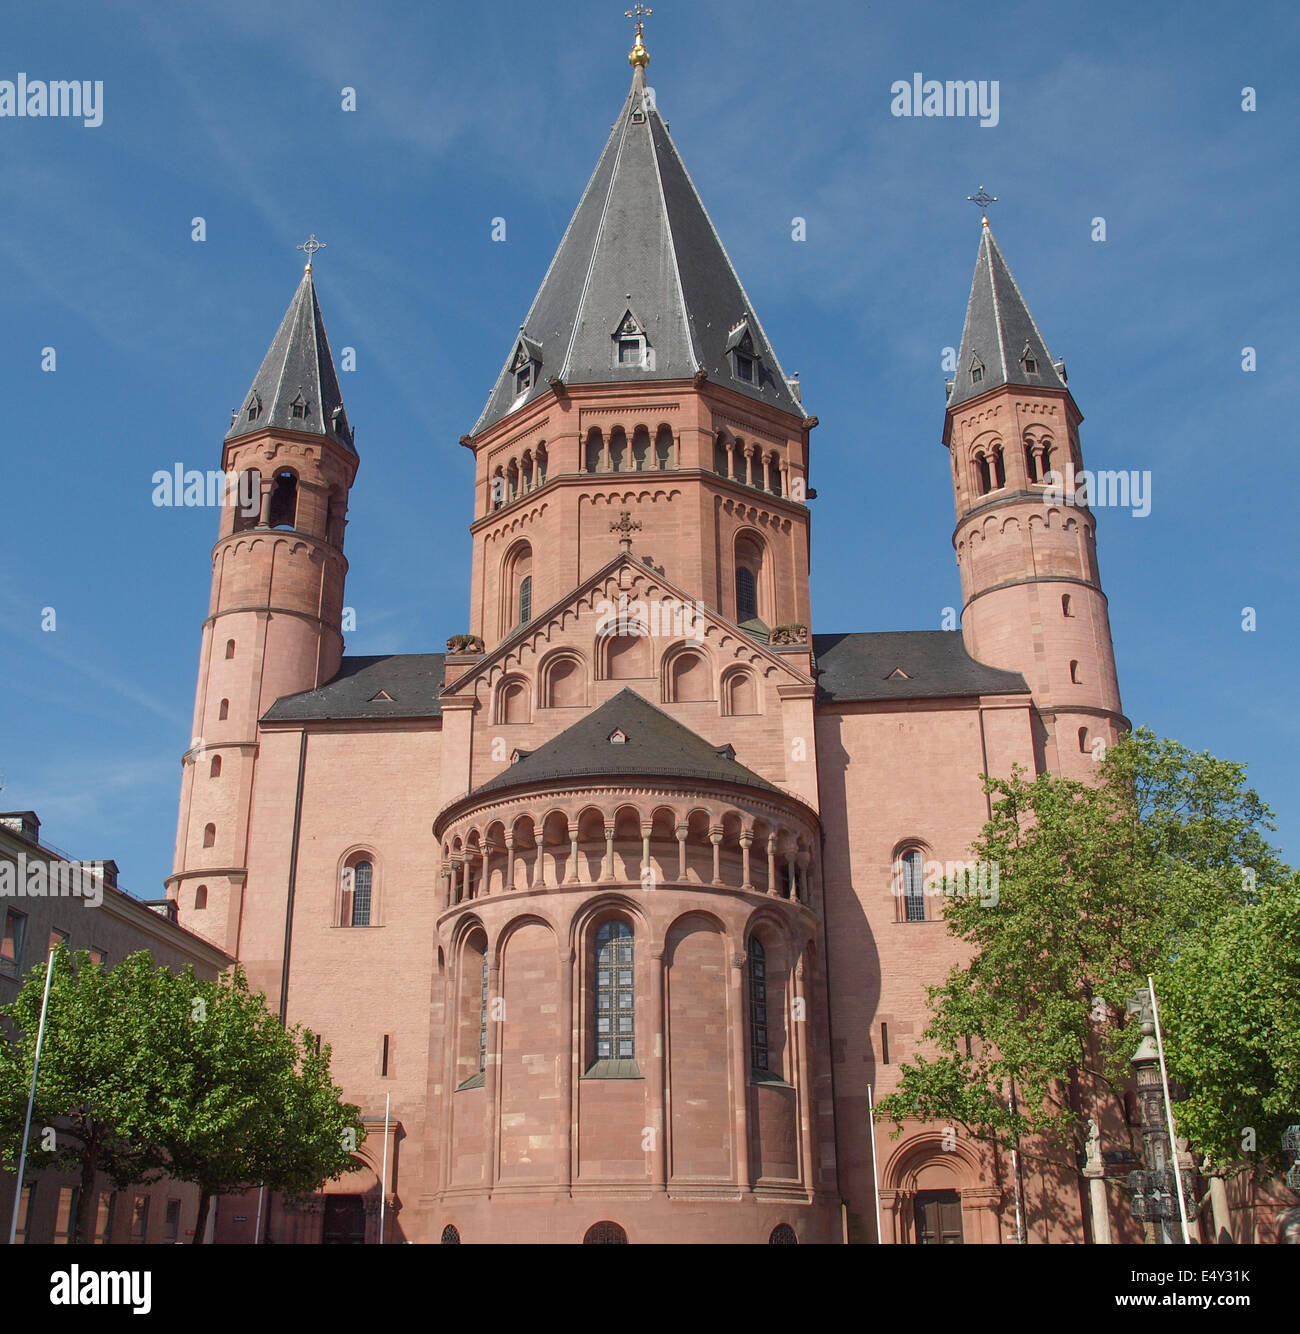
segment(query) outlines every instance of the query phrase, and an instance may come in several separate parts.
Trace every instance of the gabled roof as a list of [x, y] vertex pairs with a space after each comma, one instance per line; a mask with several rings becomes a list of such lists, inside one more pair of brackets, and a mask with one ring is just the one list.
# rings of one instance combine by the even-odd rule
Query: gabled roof
[[[1006, 384], [1066, 390], [1066, 386], [988, 225], [983, 226], [954, 381], [948, 404], [949, 409]], [[982, 366], [982, 377], [977, 381], [972, 379], [972, 366]], [[1026, 370], [1025, 356], [1037, 364], [1033, 372]]]
[[[661, 777], [744, 785], [779, 794], [782, 790], [728, 756], [735, 754], [729, 746], [715, 746], [627, 687], [553, 739], [520, 758], [504, 772], [476, 789], [470, 797], [532, 783], [579, 779]], [[610, 740], [619, 732], [623, 740]]]
[[1020, 673], [987, 666], [967, 654], [961, 632], [941, 630], [813, 635], [819, 702], [847, 702], [1030, 693], [1028, 684]]
[[[545, 391], [552, 376], [572, 384], [691, 378], [699, 370], [745, 395], [803, 418], [806, 414], [796, 399], [646, 86], [643, 68], [637, 67], [626, 102], [521, 329], [512, 338], [507, 361], [472, 432], [476, 435]], [[643, 324], [653, 365], [632, 370], [618, 362], [614, 333], [629, 307]], [[732, 328], [748, 319], [759, 369], [753, 384], [734, 379], [726, 344]], [[541, 348], [541, 372], [518, 399], [511, 363], [521, 335]]]
[[[328, 437], [355, 455], [353, 433], [343, 407], [343, 401], [311, 272], [306, 270], [253, 383], [242, 400], [225, 440], [229, 441], [270, 427]], [[294, 402], [304, 405], [302, 415], [294, 416]], [[255, 409], [255, 417], [249, 418], [250, 405]]]
[[343, 657], [340, 669], [331, 681], [321, 687], [278, 699], [264, 715], [264, 721], [321, 721], [354, 719], [423, 718], [441, 715], [439, 696], [444, 674], [444, 654], [420, 654]]

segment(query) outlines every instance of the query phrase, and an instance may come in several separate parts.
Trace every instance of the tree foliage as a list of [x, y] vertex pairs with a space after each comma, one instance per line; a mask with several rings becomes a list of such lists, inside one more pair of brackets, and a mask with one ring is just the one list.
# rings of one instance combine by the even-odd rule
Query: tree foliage
[[[1271, 812], [1246, 784], [1244, 768], [1140, 730], [1108, 749], [1091, 784], [1047, 774], [984, 780], [993, 811], [970, 854], [998, 868], [997, 903], [974, 897], [944, 897], [947, 931], [971, 947], [971, 960], [929, 991], [930, 1019], [923, 1037], [933, 1051], [904, 1065], [897, 1090], [880, 1101], [887, 1119], [950, 1120], [1008, 1147], [1020, 1136], [1039, 1136], [1057, 1162], [1074, 1169], [1096, 1094], [1120, 1098], [1140, 1036], [1137, 1018], [1126, 1013], [1127, 1003], [1153, 973], [1175, 1067], [1189, 1084], [1198, 1079], [1196, 1130], [1216, 1125], [1207, 1106], [1228, 1107], [1228, 1090], [1267, 1084], [1283, 1102], [1295, 1091], [1278, 1089], [1278, 1070], [1260, 1074], [1236, 1039], [1243, 1019], [1241, 998], [1255, 984], [1242, 978], [1246, 958], [1280, 987], [1295, 970], [1294, 938], [1288, 948], [1276, 914], [1295, 899], [1295, 877], [1265, 840]], [[1254, 1051], [1268, 1064], [1277, 1050], [1278, 1026], [1295, 1014], [1259, 1006], [1251, 1014], [1261, 1027]], [[1217, 1076], [1207, 1081], [1204, 1066], [1185, 1053], [1189, 1041], [1207, 1042], [1206, 1025], [1213, 1027]], [[1195, 982], [1212, 962], [1222, 976], [1211, 1007]], [[1279, 886], [1273, 918], [1259, 912], [1260, 885]], [[1190, 1027], [1187, 1005], [1202, 1004], [1201, 1030]], [[1223, 1125], [1240, 1116], [1239, 1100]], [[1009, 1107], [1013, 1080], [1019, 1105]], [[1221, 1125], [1216, 1145], [1227, 1145]]]

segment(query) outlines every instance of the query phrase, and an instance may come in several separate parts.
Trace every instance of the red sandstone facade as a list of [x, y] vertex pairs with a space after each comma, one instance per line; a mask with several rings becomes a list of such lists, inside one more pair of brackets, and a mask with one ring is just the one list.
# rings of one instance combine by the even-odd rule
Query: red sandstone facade
[[[935, 897], [899, 896], [906, 858], [962, 860], [989, 813], [978, 775], [1023, 767], [1082, 775], [1123, 723], [1091, 512], [1044, 500], [1046, 468], [1079, 456], [1078, 408], [1044, 348], [995, 372], [975, 288], [946, 427], [964, 608], [962, 633], [811, 635], [808, 484], [811, 428], [690, 186], [635, 63], [632, 94], [480, 423], [462, 442], [475, 456], [469, 633], [441, 653], [375, 660], [342, 657], [345, 508], [357, 467], [309, 270], [224, 449], [226, 469], [259, 472], [258, 514], [226, 512], [213, 554], [213, 599], [203, 628], [193, 744], [184, 761], [175, 870], [167, 885], [185, 923], [236, 955], [286, 1017], [324, 1033], [347, 1096], [362, 1106], [370, 1132], [352, 1173], [306, 1204], [271, 1203], [268, 1230], [277, 1241], [378, 1240], [378, 1195], [387, 1192], [387, 1240], [578, 1241], [593, 1234], [645, 1241], [873, 1240], [875, 1228], [867, 1086], [883, 1096], [925, 1025], [925, 992], [958, 958]], [[1011, 1165], [936, 1126], [912, 1125], [897, 1141], [875, 1132], [883, 1241], [1002, 1242], [1015, 1230]], [[1031, 1240], [1084, 1241], [1084, 1205], [1073, 1182], [1030, 1175], [1024, 1184]], [[217, 1239], [252, 1240], [249, 1203], [222, 1202]], [[1000, 256], [987, 232], [980, 240], [992, 300], [1007, 298]]]

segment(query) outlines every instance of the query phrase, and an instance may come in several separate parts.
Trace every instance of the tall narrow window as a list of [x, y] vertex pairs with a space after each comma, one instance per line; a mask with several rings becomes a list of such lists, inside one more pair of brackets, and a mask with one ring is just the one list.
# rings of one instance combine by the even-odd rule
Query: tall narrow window
[[737, 623], [741, 624], [758, 618], [757, 583], [753, 570], [745, 566], [739, 566], [736, 572]]
[[1038, 462], [1034, 446], [1026, 443], [1024, 450], [1027, 476], [1029, 481], [1035, 483], [1039, 480], [1037, 468]]
[[53, 1243], [61, 1246], [69, 1244], [75, 1223], [80, 1189], [76, 1187], [61, 1187], [59, 1193]]
[[519, 624], [525, 624], [532, 619], [531, 608], [531, 575], [525, 577], [520, 581], [519, 596]]
[[1080, 684], [1079, 664], [1077, 660], [1071, 660], [1069, 667], [1071, 684]]
[[36, 1183], [30, 1183], [23, 1186], [19, 1204], [19, 1212], [15, 1237], [15, 1244], [26, 1244], [29, 1225], [36, 1187]]
[[222, 699], [219, 704], [218, 719], [220, 721], [228, 720], [229, 714], [229, 699]]
[[478, 1057], [478, 1073], [484, 1074], [486, 1066], [489, 974], [487, 954], [485, 949], [482, 958], [480, 997], [480, 1015]]
[[768, 1046], [766, 969], [765, 952], [761, 940], [756, 936], [751, 936], [748, 950], [750, 994], [750, 1030], [751, 1064], [753, 1071], [767, 1073], [769, 1053]]
[[147, 1238], [150, 1198], [147, 1194], [138, 1194], [134, 1196], [130, 1233], [130, 1241], [134, 1244], [144, 1244]]
[[296, 522], [297, 488], [297, 478], [291, 471], [285, 470], [275, 475], [268, 513], [269, 526], [275, 528], [282, 527], [293, 528]]
[[104, 1245], [110, 1242], [112, 1233], [116, 1202], [116, 1192], [100, 1192], [97, 1204], [97, 1214], [95, 1226], [94, 1244]]
[[913, 849], [903, 854], [902, 865], [904, 908], [904, 921], [909, 922], [925, 921], [925, 906], [923, 882], [923, 859], [920, 851]]
[[988, 494], [991, 489], [991, 477], [989, 460], [985, 455], [981, 454], [976, 456], [978, 486], [980, 495]]
[[195, 910], [203, 910], [207, 908], [208, 898], [208, 886], [200, 884], [196, 890], [194, 904]]
[[1071, 603], [1071, 596], [1067, 594], [1062, 596], [1062, 615], [1067, 618], [1072, 616]]
[[671, 461], [673, 445], [672, 431], [666, 426], [662, 426], [657, 433], [655, 444], [655, 463], [658, 470], [665, 470], [671, 467]]
[[634, 945], [632, 928], [627, 922], [612, 920], [600, 925], [595, 938], [596, 969], [595, 1052], [597, 1059], [634, 1060]]
[[211, 848], [215, 846], [216, 828], [214, 823], [209, 823], [205, 826], [203, 838], [203, 848]]
[[994, 484], [997, 489], [1005, 488], [1006, 478], [1003, 449], [998, 447], [993, 450], [993, 470]]
[[359, 861], [353, 869], [353, 880], [354, 884], [351, 919], [351, 926], [370, 926], [373, 865], [368, 861]]
[[164, 1244], [176, 1244], [179, 1239], [180, 1224], [182, 1201], [177, 1198], [167, 1199], [164, 1216], [163, 1237]]

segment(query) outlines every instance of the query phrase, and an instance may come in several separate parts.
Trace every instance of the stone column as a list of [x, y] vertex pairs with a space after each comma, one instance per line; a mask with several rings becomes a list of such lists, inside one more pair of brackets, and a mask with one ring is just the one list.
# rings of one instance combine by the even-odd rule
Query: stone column
[[1104, 1162], [1102, 1157], [1100, 1132], [1096, 1119], [1090, 1119], [1085, 1165], [1083, 1174], [1089, 1183], [1090, 1211], [1094, 1244], [1111, 1244], [1112, 1240], [1106, 1191]]
[[753, 843], [753, 829], [746, 829], [740, 836], [740, 844], [742, 851], [742, 890], [753, 893], [754, 887], [751, 880], [751, 850]]
[[678, 844], [678, 877], [679, 881], [685, 882], [687, 878], [687, 848], [688, 826], [684, 824], [680, 824], [675, 827]]
[[775, 864], [777, 838], [775, 833], [770, 833], [767, 842], [767, 852], [768, 874], [767, 893], [775, 896], [778, 892]]
[[641, 828], [642, 840], [642, 853], [641, 876], [643, 886], [647, 876], [651, 869], [650, 839], [653, 826], [644, 823]]
[[559, 954], [560, 982], [560, 1001], [557, 1022], [560, 1058], [559, 1085], [560, 1100], [559, 1111], [558, 1143], [561, 1149], [557, 1166], [560, 1184], [566, 1187], [570, 1185], [573, 1177], [572, 1130], [573, 1120], [574, 1064], [581, 1061], [581, 1035], [573, 1013], [575, 953], [567, 950]]
[[543, 825], [534, 820], [535, 864], [533, 869], [532, 888], [546, 888], [545, 873], [545, 834]]
[[732, 954], [731, 982], [728, 999], [731, 1015], [733, 1073], [732, 1078], [734, 1092], [733, 1119], [735, 1130], [735, 1166], [737, 1183], [742, 1191], [749, 1191], [752, 1187], [750, 1147], [748, 1129], [748, 1092], [749, 1088], [747, 1043], [748, 1035], [744, 983], [747, 956], [742, 948], [736, 948]]
[[578, 883], [579, 833], [578, 825], [574, 823], [569, 825], [570, 847], [570, 863], [568, 873], [565, 879], [566, 884]]
[[799, 1119], [801, 1173], [804, 1187], [811, 1192], [816, 1186], [819, 1169], [813, 1150], [813, 1121], [815, 1110], [809, 1063], [809, 1024], [813, 1022], [807, 1002], [807, 976], [806, 953], [801, 950], [793, 969], [793, 998], [804, 1002], [800, 1007], [805, 1017], [801, 1023], [790, 1022], [790, 1038], [793, 1043], [792, 1080], [795, 1084]]
[[507, 866], [503, 888], [506, 893], [515, 889], [515, 854], [516, 846], [514, 837], [512, 832], [506, 839]]
[[651, 1164], [651, 1185], [653, 1190], [660, 1191], [666, 1189], [667, 1171], [667, 1079], [666, 1073], [667, 1051], [665, 1028], [665, 974], [663, 953], [661, 949], [650, 955], [650, 1022], [652, 1047], [650, 1057], [650, 1113], [655, 1134], [655, 1144]]
[[605, 854], [603, 879], [609, 881], [614, 880], [614, 835], [615, 831], [613, 825], [607, 825], [604, 830], [605, 838]]
[[796, 857], [798, 872], [795, 884], [795, 896], [802, 903], [806, 905], [810, 902], [810, 896], [808, 890], [808, 869], [811, 856], [807, 850], [800, 850]]
[[709, 834], [709, 838], [713, 848], [713, 869], [712, 884], [716, 886], [723, 884], [720, 872], [720, 847], [723, 835], [721, 828], [711, 828]]
[[500, 995], [500, 970], [498, 960], [494, 956], [489, 960], [488, 983], [488, 1014], [485, 1083], [486, 1088], [485, 1109], [485, 1163], [484, 1180], [489, 1190], [495, 1185], [499, 1171], [499, 1123], [498, 1108], [501, 1049], [501, 1024], [492, 1018], [494, 1002]]
[[790, 889], [789, 898], [798, 900], [798, 891], [796, 861], [796, 854], [792, 849], [788, 849], [786, 853], [787, 870], [789, 875]]

